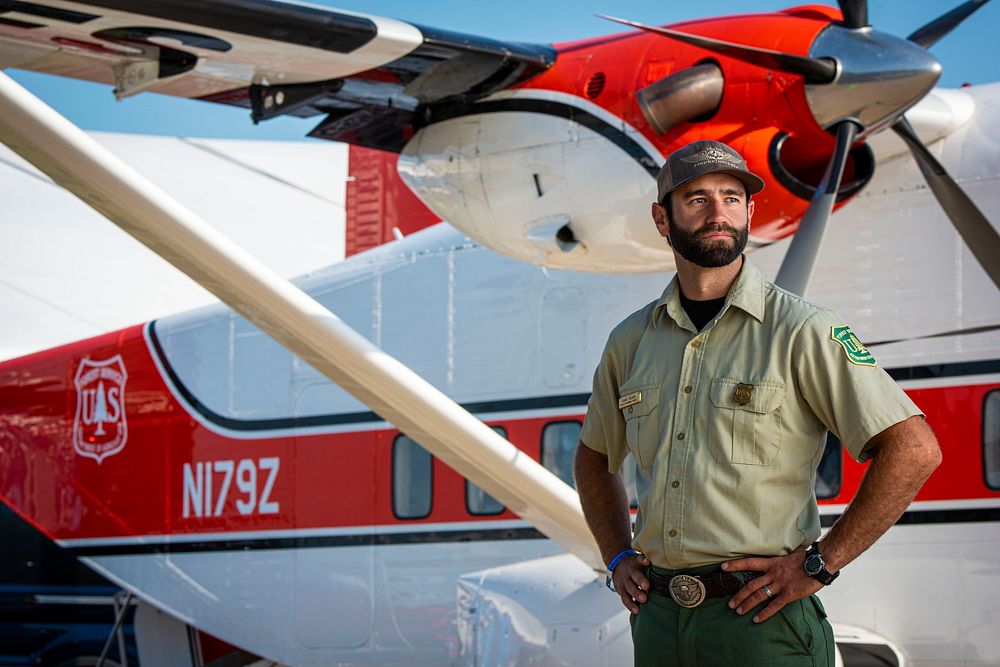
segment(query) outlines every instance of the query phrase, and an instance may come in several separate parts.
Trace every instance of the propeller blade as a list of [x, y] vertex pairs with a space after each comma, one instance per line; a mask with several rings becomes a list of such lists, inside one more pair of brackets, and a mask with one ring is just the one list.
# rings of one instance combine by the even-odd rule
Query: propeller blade
[[838, 0], [839, 6], [844, 17], [843, 26], [853, 29], [861, 28], [869, 26], [867, 0]]
[[905, 117], [901, 117], [892, 127], [908, 146], [932, 192], [973, 255], [998, 288], [1000, 288], [1000, 235], [989, 221], [921, 141]]
[[822, 180], [801, 220], [774, 282], [778, 286], [803, 297], [812, 275], [827, 222], [835, 202], [839, 185], [851, 146], [860, 128], [854, 122], [844, 121], [838, 125], [834, 152], [828, 164]]
[[929, 48], [942, 38], [948, 34], [969, 16], [990, 0], [970, 0], [926, 24], [908, 36], [907, 39], [925, 48]]
[[751, 64], [773, 70], [804, 76], [808, 83], [829, 83], [834, 80], [837, 70], [836, 64], [833, 60], [824, 58], [815, 58], [784, 53], [772, 50], [742, 45], [655, 26], [650, 26], [628, 20], [597, 14], [600, 18], [671, 38]]

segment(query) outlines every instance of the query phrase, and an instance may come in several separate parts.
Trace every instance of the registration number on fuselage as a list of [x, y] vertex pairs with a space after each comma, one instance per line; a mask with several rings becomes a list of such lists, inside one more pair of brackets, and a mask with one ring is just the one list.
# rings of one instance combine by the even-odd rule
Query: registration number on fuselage
[[279, 503], [270, 499], [280, 467], [280, 459], [276, 457], [263, 457], [258, 459], [221, 460], [191, 463], [185, 463], [183, 467], [183, 518], [221, 516], [234, 508], [241, 515], [264, 514], [278, 514]]

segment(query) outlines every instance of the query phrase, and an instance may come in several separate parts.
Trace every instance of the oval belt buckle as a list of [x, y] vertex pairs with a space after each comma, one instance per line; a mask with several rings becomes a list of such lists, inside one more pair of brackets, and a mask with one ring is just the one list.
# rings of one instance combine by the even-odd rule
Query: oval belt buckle
[[679, 605], [686, 608], [694, 608], [701, 604], [706, 595], [706, 590], [702, 581], [695, 577], [681, 574], [671, 578], [668, 587], [670, 597]]

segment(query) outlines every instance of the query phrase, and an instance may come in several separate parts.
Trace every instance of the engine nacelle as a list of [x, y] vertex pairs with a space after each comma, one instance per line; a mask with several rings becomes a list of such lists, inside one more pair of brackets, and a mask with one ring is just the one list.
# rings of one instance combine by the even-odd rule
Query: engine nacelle
[[649, 205], [656, 200], [656, 174], [665, 157], [640, 133], [609, 112], [577, 96], [542, 90], [518, 90], [496, 94], [473, 108], [482, 112], [471, 113], [469, 109], [420, 129], [400, 155], [399, 171], [404, 180], [434, 212], [477, 241], [497, 251], [528, 262], [558, 268], [611, 273], [674, 270], [672, 254], [652, 222]]

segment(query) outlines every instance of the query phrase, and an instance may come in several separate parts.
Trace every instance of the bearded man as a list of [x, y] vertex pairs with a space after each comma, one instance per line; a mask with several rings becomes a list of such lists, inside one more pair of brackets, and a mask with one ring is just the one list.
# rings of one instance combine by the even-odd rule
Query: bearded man
[[[575, 477], [585, 515], [609, 568], [608, 583], [630, 612], [636, 665], [746, 666], [835, 665], [832, 631], [816, 594], [896, 522], [941, 458], [939, 447], [921, 412], [889, 377], [839, 317], [769, 283], [743, 255], [754, 210], [753, 196], [765, 186], [733, 148], [715, 141], [697, 141], [670, 154], [658, 177], [658, 201], [652, 205], [652, 220], [673, 251], [678, 271], [659, 299], [630, 315], [612, 331], [600, 361], [575, 461]], [[872, 462], [855, 499], [822, 540], [813, 483], [829, 429], [856, 460]], [[634, 536], [620, 467], [629, 453], [636, 459], [638, 504]]]

